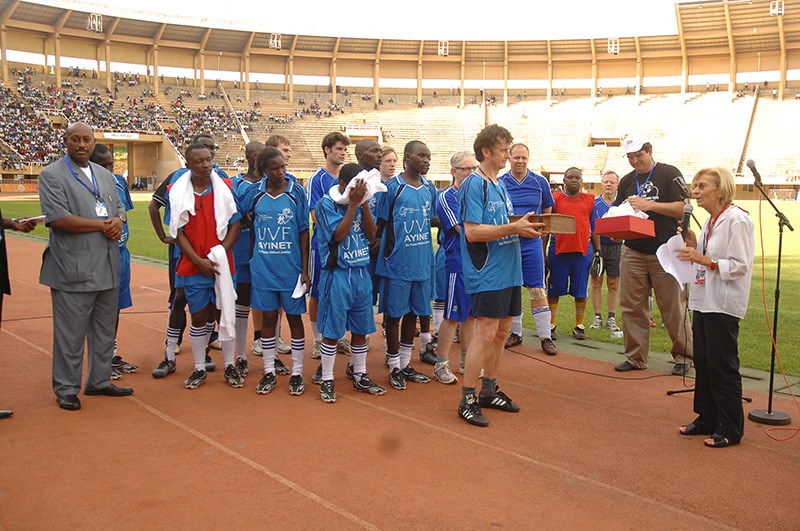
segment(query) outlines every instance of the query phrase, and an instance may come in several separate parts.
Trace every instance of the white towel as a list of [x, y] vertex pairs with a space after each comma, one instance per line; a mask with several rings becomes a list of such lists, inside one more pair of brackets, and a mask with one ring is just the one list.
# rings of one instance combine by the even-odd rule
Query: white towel
[[359, 180], [364, 180], [367, 185], [367, 191], [359, 206], [368, 201], [375, 193], [382, 192], [386, 192], [387, 188], [381, 179], [379, 169], [372, 169], [371, 171], [363, 170], [353, 177], [346, 187], [343, 193], [339, 192], [339, 186], [337, 182], [330, 190], [329, 193], [334, 201], [338, 204], [345, 205], [349, 205], [349, 194]]
[[[178, 229], [187, 224], [191, 215], [195, 215], [195, 196], [191, 180], [191, 172], [187, 171], [177, 179], [171, 187], [169, 192], [170, 206], [170, 211], [169, 233], [172, 238], [176, 238]], [[212, 170], [211, 179], [212, 190], [214, 195], [214, 209], [216, 224], [216, 233], [220, 241], [226, 237], [229, 220], [237, 210], [236, 204], [231, 191], [216, 172]]]
[[215, 284], [216, 306], [221, 312], [219, 323], [219, 341], [226, 341], [235, 339], [236, 334], [235, 329], [235, 304], [237, 296], [232, 278], [226, 251], [222, 245], [218, 245], [211, 248], [207, 258], [217, 264], [215, 278]]

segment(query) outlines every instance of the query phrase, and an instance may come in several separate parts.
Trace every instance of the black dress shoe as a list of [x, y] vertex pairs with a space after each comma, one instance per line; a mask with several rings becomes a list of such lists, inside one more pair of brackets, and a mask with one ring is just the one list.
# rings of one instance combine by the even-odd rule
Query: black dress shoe
[[0, 419], [2, 419], [10, 417], [13, 415], [13, 411], [9, 410], [0, 410]]
[[57, 403], [60, 408], [67, 410], [79, 410], [81, 407], [81, 405], [77, 395], [68, 395], [66, 396], [57, 398]]
[[133, 389], [128, 387], [119, 387], [113, 384], [101, 389], [85, 388], [84, 394], [88, 396], [98, 395], [118, 397], [128, 396], [133, 394]]

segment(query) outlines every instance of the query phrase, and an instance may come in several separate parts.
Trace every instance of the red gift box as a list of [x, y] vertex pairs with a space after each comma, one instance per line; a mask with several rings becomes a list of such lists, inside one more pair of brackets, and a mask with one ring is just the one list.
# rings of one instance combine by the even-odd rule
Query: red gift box
[[617, 216], [600, 218], [595, 220], [595, 232], [596, 234], [620, 240], [628, 240], [651, 237], [655, 236], [654, 222], [650, 219], [633, 216]]

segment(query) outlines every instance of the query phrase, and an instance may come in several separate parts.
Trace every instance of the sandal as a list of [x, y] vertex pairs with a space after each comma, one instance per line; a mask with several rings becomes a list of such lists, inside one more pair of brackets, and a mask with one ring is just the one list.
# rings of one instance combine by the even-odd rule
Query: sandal
[[679, 432], [680, 434], [685, 436], [706, 435], [710, 435], [714, 432], [703, 430], [694, 423], [690, 423], [681, 427], [680, 425]]
[[731, 442], [729, 439], [715, 433], [711, 435], [712, 436], [704, 441], [705, 446], [712, 448], [722, 448], [736, 444], [736, 442]]

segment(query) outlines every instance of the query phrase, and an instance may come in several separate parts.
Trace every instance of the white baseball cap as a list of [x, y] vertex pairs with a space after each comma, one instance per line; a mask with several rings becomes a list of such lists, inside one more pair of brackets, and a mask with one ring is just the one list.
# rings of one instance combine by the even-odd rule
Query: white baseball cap
[[638, 134], [631, 134], [625, 138], [624, 143], [625, 153], [627, 154], [634, 153], [640, 151], [645, 143], [649, 143], [649, 140], [643, 136]]

